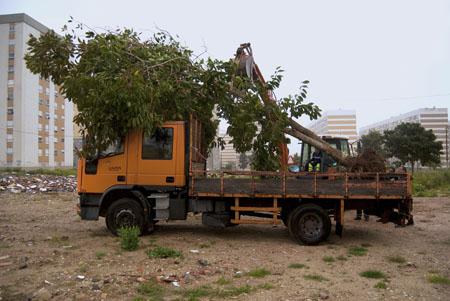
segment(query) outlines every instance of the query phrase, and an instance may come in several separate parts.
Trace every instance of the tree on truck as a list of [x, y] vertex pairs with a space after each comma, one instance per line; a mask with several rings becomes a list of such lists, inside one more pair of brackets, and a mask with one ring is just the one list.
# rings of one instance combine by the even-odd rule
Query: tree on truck
[[[74, 119], [82, 128], [86, 138], [78, 173], [79, 208], [82, 219], [96, 220], [103, 215], [111, 232], [116, 233], [118, 228], [125, 225], [137, 225], [143, 231], [152, 228], [157, 220], [185, 219], [188, 212], [203, 212], [203, 224], [217, 226], [256, 223], [274, 224], [285, 223], [294, 239], [300, 242], [315, 244], [327, 238], [331, 230], [331, 215], [336, 221], [336, 233], [342, 234], [344, 210], [359, 208], [370, 210], [385, 222], [403, 223], [410, 214], [412, 206], [410, 177], [406, 174], [298, 173], [277, 172], [281, 165], [278, 159], [281, 142], [287, 143], [286, 132], [324, 151], [338, 162], [344, 163], [342, 152], [332, 148], [315, 135], [298, 124], [292, 119], [304, 114], [316, 119], [320, 110], [312, 103], [304, 104], [307, 82], [303, 82], [301, 94], [284, 98], [270, 103], [261, 102], [260, 97], [279, 86], [282, 77], [278, 72], [268, 82], [254, 81], [250, 77], [237, 75], [238, 65], [231, 60], [227, 62], [215, 60], [191, 60], [192, 52], [180, 45], [166, 33], [156, 33], [151, 40], [143, 41], [131, 30], [98, 34], [87, 31], [85, 40], [78, 40], [68, 33], [62, 39], [51, 32], [29, 41], [30, 52], [25, 58], [29, 69], [46, 77], [51, 76], [53, 81], [62, 86], [62, 92], [78, 106], [79, 113]], [[238, 152], [254, 149], [253, 166], [263, 166], [267, 171], [240, 172], [222, 171], [206, 171], [205, 166], [208, 149], [213, 145], [218, 123], [211, 118], [214, 107], [218, 116], [228, 121], [228, 131]], [[262, 217], [266, 220], [242, 219], [243, 216]], [[245, 175], [245, 178], [235, 178], [228, 175]]]

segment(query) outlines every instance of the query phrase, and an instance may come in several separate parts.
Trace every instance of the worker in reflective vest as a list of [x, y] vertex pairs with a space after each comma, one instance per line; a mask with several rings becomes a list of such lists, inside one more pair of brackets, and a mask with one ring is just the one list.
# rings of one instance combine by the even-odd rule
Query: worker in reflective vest
[[312, 158], [308, 165], [308, 171], [311, 172], [313, 171], [318, 172], [320, 171], [321, 162], [322, 162], [323, 155], [321, 151], [316, 149], [313, 154]]

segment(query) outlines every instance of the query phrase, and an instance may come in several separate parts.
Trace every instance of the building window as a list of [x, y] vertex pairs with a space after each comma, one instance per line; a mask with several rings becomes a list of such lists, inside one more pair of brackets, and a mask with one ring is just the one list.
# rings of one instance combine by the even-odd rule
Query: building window
[[7, 154], [13, 154], [13, 148], [7, 148]]
[[57, 97], [58, 97], [58, 91], [55, 90], [54, 92], [54, 96]]
[[14, 52], [9, 52], [8, 55], [9, 60], [13, 60], [14, 58]]
[[45, 125], [45, 131], [47, 131], [48, 133], [49, 129], [49, 125]]
[[61, 109], [65, 110], [63, 109], [65, 108], [64, 104], [61, 104]]
[[8, 116], [9, 115], [13, 115], [14, 113], [14, 112], [13, 108], [8, 108], [7, 111]]
[[61, 153], [64, 154], [65, 152], [65, 150], [61, 150]]
[[42, 105], [43, 103], [43, 99], [41, 98], [39, 98], [39, 105]]
[[58, 105], [55, 101], [54, 103], [54, 108], [57, 109], [58, 107]]
[[13, 121], [12, 120], [8, 120], [7, 123], [7, 128], [13, 128]]
[[8, 93], [7, 99], [9, 100], [13, 100], [14, 99], [13, 94], [14, 93]]
[[54, 132], [58, 132], [58, 127], [56, 126], [54, 126]]
[[54, 150], [54, 156], [58, 156], [58, 151], [56, 150]]
[[39, 93], [42, 93], [43, 89], [43, 88], [40, 84], [39, 86]]
[[13, 140], [13, 135], [11, 134], [7, 134], [7, 142], [12, 142]]
[[14, 81], [15, 80], [11, 79], [9, 80], [8, 81], [8, 87], [10, 87], [14, 86]]
[[42, 140], [43, 142], [42, 136], [38, 136], [38, 143], [42, 143]]
[[65, 120], [65, 116], [63, 114], [61, 117], [62, 120]]
[[63, 131], [65, 131], [65, 128], [63, 127], [60, 129]]
[[49, 150], [47, 149], [45, 149], [45, 156], [48, 156], [49, 154]]
[[43, 115], [43, 114], [41, 110], [40, 112], [39, 110], [38, 115], [41, 119]]
[[[38, 149], [38, 156], [42, 156], [42, 149]], [[43, 162], [39, 162], [40, 164]]]
[[38, 130], [41, 131], [42, 129], [42, 124], [40, 123], [38, 123]]
[[10, 24], [9, 27], [9, 32], [10, 34], [14, 34], [15, 32], [15, 25], [14, 24]]
[[9, 39], [8, 45], [15, 45], [15, 39]]
[[45, 115], [46, 115], [46, 119], [50, 119], [50, 116], [48, 112], [46, 112]]
[[45, 144], [47, 144], [48, 146], [49, 142], [49, 137], [45, 137]]
[[64, 143], [65, 142], [65, 138], [61, 138], [61, 142]]
[[46, 106], [50, 107], [49, 106], [49, 104], [50, 102], [48, 98], [46, 101]]
[[54, 139], [54, 144], [57, 144], [58, 140], [55, 136]]
[[8, 68], [8, 73], [14, 73], [14, 66], [13, 65], [9, 65]]
[[57, 121], [58, 120], [58, 116], [55, 114], [54, 116], [54, 120]]
[[50, 92], [49, 88], [46, 88], [46, 95], [49, 95], [50, 93]]

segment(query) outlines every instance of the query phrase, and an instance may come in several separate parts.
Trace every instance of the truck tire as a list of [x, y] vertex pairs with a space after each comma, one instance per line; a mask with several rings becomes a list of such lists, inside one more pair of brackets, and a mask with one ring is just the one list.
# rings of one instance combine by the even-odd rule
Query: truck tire
[[288, 220], [288, 226], [290, 234], [297, 242], [309, 245], [315, 245], [327, 239], [331, 231], [331, 221], [328, 214], [319, 206], [314, 204], [305, 204], [294, 209], [290, 214]]
[[143, 209], [135, 200], [128, 198], [122, 198], [112, 203], [110, 207], [107, 209], [105, 218], [107, 227], [114, 235], [118, 236], [118, 229], [124, 226], [136, 226], [140, 229], [141, 235], [146, 229]]

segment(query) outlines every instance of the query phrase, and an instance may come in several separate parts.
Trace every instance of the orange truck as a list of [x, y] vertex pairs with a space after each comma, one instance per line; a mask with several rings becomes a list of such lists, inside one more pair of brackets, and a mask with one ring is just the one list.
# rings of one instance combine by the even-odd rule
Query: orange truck
[[[185, 220], [188, 212], [202, 213], [202, 223], [207, 226], [224, 227], [242, 224], [262, 224], [275, 225], [285, 223], [293, 239], [303, 244], [317, 244], [329, 237], [334, 219], [336, 235], [342, 236], [345, 210], [363, 209], [368, 214], [379, 216], [383, 223], [392, 222], [402, 226], [412, 219], [411, 177], [406, 173], [355, 173], [339, 172], [339, 167], [329, 171], [306, 172], [228, 171], [206, 171], [206, 160], [207, 152], [202, 142], [201, 124], [192, 117], [190, 122], [175, 121], [165, 123], [150, 136], [146, 136], [142, 131], [132, 131], [120, 141], [110, 146], [107, 151], [91, 158], [80, 158], [78, 173], [78, 212], [83, 220], [97, 220], [101, 217], [105, 217], [107, 227], [115, 235], [120, 227], [135, 225], [143, 232], [153, 230], [154, 224], [160, 220]], [[306, 158], [312, 154], [312, 148], [304, 145], [302, 158]]]

